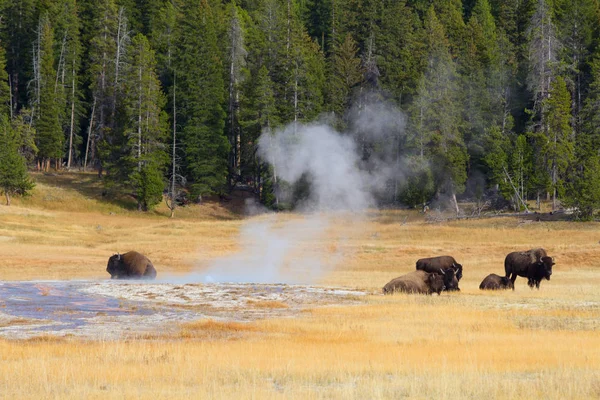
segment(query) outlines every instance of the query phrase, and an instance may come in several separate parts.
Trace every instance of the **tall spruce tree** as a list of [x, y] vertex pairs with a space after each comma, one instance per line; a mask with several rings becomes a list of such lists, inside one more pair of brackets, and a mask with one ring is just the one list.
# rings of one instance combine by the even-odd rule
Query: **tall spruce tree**
[[53, 44], [54, 33], [49, 20], [45, 17], [41, 18], [39, 26], [41, 31], [39, 35], [39, 43], [36, 45], [39, 50], [38, 61], [39, 59], [39, 80], [38, 84], [39, 90], [39, 101], [37, 119], [35, 124], [37, 133], [36, 138], [39, 151], [38, 156], [44, 170], [47, 172], [53, 159], [56, 163], [56, 169], [60, 169], [60, 164], [63, 154], [64, 137], [59, 119], [60, 109], [57, 99], [55, 87], [56, 71], [54, 67], [54, 57]]
[[595, 56], [590, 63], [591, 80], [588, 97], [586, 99], [581, 113], [583, 122], [582, 129], [575, 144], [575, 160], [572, 164], [564, 195], [564, 201], [566, 205], [575, 207], [579, 218], [589, 220], [600, 207], [600, 57], [597, 50]]
[[549, 190], [552, 194], [552, 203], [553, 211], [557, 206], [557, 192], [565, 193], [563, 190], [566, 170], [573, 161], [574, 151], [572, 129], [570, 122], [571, 120], [571, 96], [566, 86], [565, 80], [559, 76], [552, 82], [548, 96], [543, 107], [545, 113], [544, 117], [547, 129], [544, 133], [543, 146], [540, 150], [541, 154], [546, 161], [546, 168], [549, 174]]
[[456, 68], [450, 54], [444, 28], [440, 23], [433, 8], [429, 7], [425, 22], [426, 38], [426, 46], [430, 50], [427, 70], [419, 83], [417, 91], [417, 97], [412, 107], [411, 117], [412, 123], [412, 143], [422, 160], [425, 156], [431, 162], [436, 183], [436, 191], [440, 194], [444, 193], [452, 199], [457, 213], [459, 212], [455, 194], [463, 192], [466, 179], [466, 164], [468, 158], [461, 130], [463, 123], [457, 101], [458, 87]]
[[100, 167], [99, 172], [102, 173], [102, 161], [108, 157], [110, 150], [106, 148], [106, 137], [110, 138], [114, 120], [113, 105], [115, 89], [114, 84], [118, 23], [118, 10], [113, 0], [102, 0], [96, 3], [92, 29], [93, 35], [89, 43], [89, 59], [86, 65], [88, 73], [89, 88], [91, 92], [91, 110], [86, 150], [92, 163]]
[[18, 195], [27, 195], [31, 189], [35, 186], [28, 174], [25, 158], [19, 153], [19, 141], [13, 134], [10, 128], [7, 115], [0, 115], [0, 193], [4, 194], [8, 206], [11, 202], [11, 196]]
[[223, 64], [218, 50], [214, 16], [207, 0], [193, 0], [185, 3], [179, 16], [175, 67], [177, 71], [179, 106], [178, 119], [183, 127], [182, 134], [183, 150], [185, 154], [185, 165], [192, 195], [196, 197], [206, 195], [223, 190], [227, 176], [227, 159], [230, 146], [224, 132], [226, 115], [223, 106], [225, 97], [223, 75]]
[[107, 165], [110, 180], [119, 181], [136, 194], [138, 211], [148, 211], [161, 201], [164, 188], [163, 175], [167, 159], [166, 148], [167, 117], [163, 111], [166, 101], [157, 76], [155, 56], [146, 37], [138, 33], [133, 39], [127, 51], [128, 61], [123, 71], [123, 92], [119, 104], [123, 121], [118, 142], [118, 154], [111, 158], [117, 161]]

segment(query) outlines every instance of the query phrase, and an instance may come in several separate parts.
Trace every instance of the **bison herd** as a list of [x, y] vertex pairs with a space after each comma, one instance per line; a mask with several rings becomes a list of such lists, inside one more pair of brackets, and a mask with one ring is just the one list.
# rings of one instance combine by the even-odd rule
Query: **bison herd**
[[[443, 291], [459, 291], [458, 283], [463, 275], [463, 267], [451, 255], [419, 259], [416, 263], [416, 270], [392, 280], [383, 287], [383, 294], [390, 294], [397, 292], [430, 294], [435, 293], [439, 294]], [[482, 290], [493, 290], [514, 289], [514, 284], [517, 276], [526, 277], [530, 288], [536, 287], [538, 290], [542, 279], [550, 280], [552, 273], [552, 267], [555, 263], [553, 258], [548, 256], [546, 251], [542, 248], [536, 248], [531, 250], [509, 253], [505, 259], [505, 276], [490, 274], [484, 278], [479, 287]]]
[[[420, 259], [416, 262], [416, 270], [394, 279], [387, 283], [383, 288], [383, 294], [390, 294], [397, 292], [430, 294], [435, 293], [439, 294], [443, 291], [459, 291], [459, 283], [463, 275], [463, 266], [450, 256], [440, 256]], [[536, 248], [526, 251], [508, 253], [505, 259], [505, 276], [490, 274], [484, 278], [479, 287], [482, 290], [491, 290], [514, 289], [514, 284], [517, 276], [526, 277], [531, 288], [535, 287], [539, 289], [540, 284], [543, 279], [550, 280], [554, 259], [548, 256], [546, 251], [542, 248]], [[106, 271], [111, 275], [111, 279], [154, 279], [157, 274], [152, 262], [145, 256], [135, 251], [130, 251], [123, 254], [114, 254], [109, 258]]]

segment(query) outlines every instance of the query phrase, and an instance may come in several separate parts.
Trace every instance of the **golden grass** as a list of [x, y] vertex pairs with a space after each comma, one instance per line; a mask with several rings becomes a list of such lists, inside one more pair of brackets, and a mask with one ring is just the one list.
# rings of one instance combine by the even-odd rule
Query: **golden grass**
[[[339, 264], [321, 279], [321, 283], [366, 289], [374, 293], [357, 306], [317, 308], [295, 317], [248, 322], [202, 320], [186, 324], [175, 334], [158, 333], [119, 341], [86, 341], [46, 336], [26, 341], [0, 340], [0, 399], [104, 399], [108, 398], [209, 399], [251, 398], [256, 399], [396, 399], [400, 398], [471, 399], [596, 399], [600, 397], [600, 224], [594, 223], [542, 222], [526, 224], [511, 218], [461, 221], [428, 225], [418, 213], [399, 211], [373, 212], [354, 224], [342, 217], [332, 220], [324, 241], [306, 239], [310, 248], [341, 258]], [[68, 185], [61, 195], [70, 203], [47, 205], [44, 182], [31, 199], [15, 201], [16, 206], [0, 207], [0, 279], [107, 278], [106, 260], [113, 252], [134, 249], [148, 254], [160, 274], [179, 274], [207, 266], [211, 259], [237, 251], [236, 236], [244, 221], [213, 204], [181, 210], [172, 221], [159, 212], [145, 216], [99, 200], [90, 200], [86, 191], [81, 199]], [[440, 296], [379, 295], [382, 286], [391, 279], [414, 269], [415, 260], [421, 257], [451, 253], [465, 266], [460, 293], [444, 293]], [[491, 271], [503, 275], [503, 259], [507, 252], [543, 245], [557, 261], [552, 281], [543, 281], [540, 290], [530, 290], [522, 277], [517, 280], [515, 291], [481, 292], [478, 283]], [[278, 307], [277, 302], [257, 301], [252, 307]], [[293, 215], [280, 215], [282, 220], [298, 219]]]

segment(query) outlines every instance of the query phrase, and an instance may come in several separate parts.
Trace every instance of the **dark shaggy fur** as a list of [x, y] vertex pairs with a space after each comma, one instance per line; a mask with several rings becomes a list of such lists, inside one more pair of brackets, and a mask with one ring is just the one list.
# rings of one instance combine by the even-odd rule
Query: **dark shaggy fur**
[[451, 256], [440, 256], [436, 257], [424, 258], [418, 260], [416, 263], [416, 269], [432, 273], [439, 273], [440, 269], [446, 270], [450, 268], [454, 268], [455, 270], [457, 280], [462, 279], [462, 272], [463, 268], [462, 265], [457, 263], [455, 259]]
[[479, 287], [482, 290], [496, 290], [513, 289], [514, 286], [512, 281], [506, 277], [495, 274], [490, 274], [482, 281]]
[[154, 279], [156, 276], [156, 271], [150, 260], [145, 256], [135, 251], [131, 251], [124, 254], [115, 254], [109, 258], [106, 271], [111, 275], [111, 279]]
[[516, 277], [519, 276], [528, 278], [528, 284], [532, 289], [535, 285], [539, 290], [539, 286], [542, 279], [550, 280], [552, 273], [552, 267], [555, 263], [552, 257], [548, 257], [546, 251], [542, 248], [537, 248], [526, 251], [509, 253], [505, 259], [505, 276], [510, 279], [513, 284], [513, 291]]
[[383, 294], [391, 294], [395, 292], [417, 293], [428, 294], [436, 293], [440, 294], [445, 287], [444, 283], [443, 276], [438, 274], [421, 271], [414, 271], [394, 279], [388, 283], [383, 288]]

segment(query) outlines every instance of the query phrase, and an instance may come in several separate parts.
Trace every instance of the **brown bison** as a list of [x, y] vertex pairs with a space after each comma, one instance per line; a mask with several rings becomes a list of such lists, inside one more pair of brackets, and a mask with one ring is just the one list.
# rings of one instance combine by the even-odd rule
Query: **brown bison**
[[546, 251], [542, 248], [537, 248], [526, 251], [509, 253], [505, 259], [505, 268], [506, 278], [510, 278], [514, 288], [514, 283], [517, 276], [528, 277], [528, 284], [532, 289], [535, 285], [539, 290], [539, 286], [542, 279], [550, 280], [552, 273], [552, 267], [555, 263], [552, 257], [548, 257]]
[[513, 282], [509, 278], [495, 274], [490, 274], [482, 281], [479, 287], [482, 290], [497, 290], [510, 289], [514, 289]]
[[383, 287], [383, 294], [392, 294], [395, 292], [418, 293], [427, 294], [438, 293], [438, 296], [445, 288], [443, 275], [425, 272], [423, 271], [414, 271], [392, 280]]
[[111, 275], [111, 279], [154, 279], [157, 273], [151, 261], [145, 256], [135, 251], [130, 251], [124, 254], [115, 254], [109, 258], [106, 271]]
[[416, 269], [432, 273], [439, 273], [440, 269], [445, 270], [451, 268], [455, 269], [456, 277], [459, 281], [462, 277], [462, 272], [463, 268], [462, 265], [457, 263], [455, 259], [451, 256], [439, 256], [437, 257], [423, 258], [418, 260], [416, 263]]

